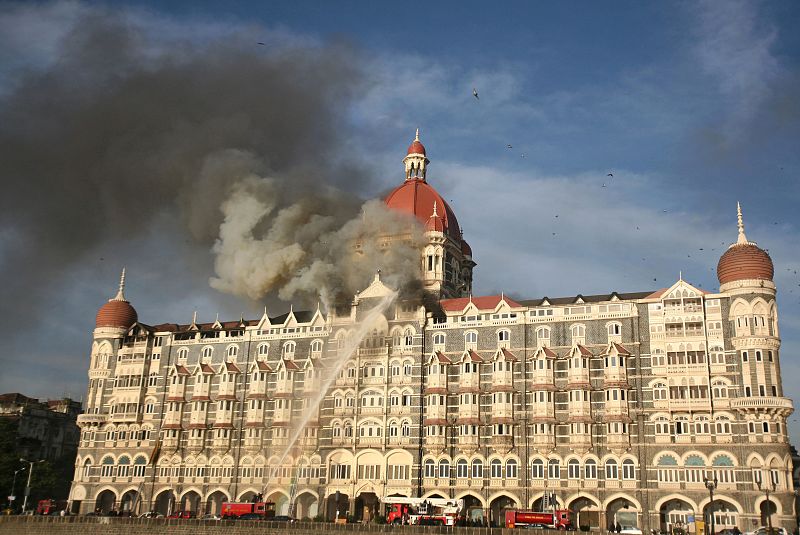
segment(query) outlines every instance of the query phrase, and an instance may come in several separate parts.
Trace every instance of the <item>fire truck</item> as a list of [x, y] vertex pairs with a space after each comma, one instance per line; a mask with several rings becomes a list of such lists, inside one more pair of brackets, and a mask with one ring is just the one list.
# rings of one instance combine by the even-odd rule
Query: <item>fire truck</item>
[[570, 510], [555, 510], [551, 512], [542, 512], [511, 510], [505, 511], [505, 527], [509, 528], [530, 527], [543, 527], [562, 530], [572, 530], [573, 526]]
[[258, 514], [264, 518], [270, 518], [275, 516], [275, 502], [223, 502], [220, 516], [224, 519], [228, 519], [237, 518], [244, 514], [253, 513]]
[[389, 497], [383, 502], [387, 504], [387, 523], [394, 524], [425, 525], [438, 525], [453, 526], [460, 517], [464, 506], [464, 499], [422, 498]]
[[46, 499], [44, 500], [40, 500], [37, 505], [36, 512], [37, 515], [50, 515], [59, 512], [67, 507], [67, 500], [60, 500]]

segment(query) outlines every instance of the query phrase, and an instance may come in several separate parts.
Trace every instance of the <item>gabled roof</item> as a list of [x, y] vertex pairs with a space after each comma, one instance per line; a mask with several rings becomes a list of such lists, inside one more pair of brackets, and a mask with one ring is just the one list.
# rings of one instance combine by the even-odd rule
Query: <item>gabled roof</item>
[[471, 349], [464, 352], [462, 356], [462, 362], [469, 361], [479, 363], [483, 363], [484, 359], [478, 354], [473, 350]]
[[618, 354], [625, 356], [630, 356], [631, 354], [625, 347], [620, 344], [616, 342], [611, 342], [611, 346], [612, 346], [617, 350]]
[[181, 365], [175, 365], [175, 370], [178, 375], [190, 375], [189, 371], [185, 366]]
[[505, 348], [501, 348], [499, 352], [498, 353], [498, 357], [501, 353], [507, 362], [508, 361], [514, 362], [518, 361], [517, 357], [509, 350]]
[[294, 361], [286, 359], [283, 359], [282, 361], [286, 369], [291, 371], [295, 371], [300, 370], [300, 368]]
[[209, 364], [204, 363], [199, 366], [199, 370], [204, 374], [211, 374], [215, 373], [213, 369]]
[[541, 353], [545, 355], [545, 357], [550, 358], [556, 358], [558, 357], [557, 353], [548, 348], [544, 346], [543, 346], [538, 349], [537, 350], [534, 355], [537, 355]]
[[441, 364], [452, 364], [451, 358], [449, 358], [440, 351], [435, 351], [430, 357], [429, 361], [434, 360]]
[[503, 301], [511, 308], [521, 308], [523, 305], [502, 294], [501, 295], [472, 297], [463, 298], [445, 299], [440, 301], [441, 308], [447, 312], [460, 312], [464, 310], [471, 304], [478, 310], [485, 311], [495, 311]]
[[537, 299], [520, 300], [521, 305], [536, 307], [536, 306], [565, 305], [573, 304], [577, 303], [579, 298], [584, 303], [596, 303], [609, 301], [646, 299], [654, 292], [648, 291], [646, 292], [620, 293], [614, 292], [609, 294], [583, 295], [579, 294], [576, 296], [551, 298], [545, 297]]
[[226, 371], [230, 373], [241, 373], [241, 370], [237, 367], [235, 363], [231, 362], [226, 362], [225, 365]]

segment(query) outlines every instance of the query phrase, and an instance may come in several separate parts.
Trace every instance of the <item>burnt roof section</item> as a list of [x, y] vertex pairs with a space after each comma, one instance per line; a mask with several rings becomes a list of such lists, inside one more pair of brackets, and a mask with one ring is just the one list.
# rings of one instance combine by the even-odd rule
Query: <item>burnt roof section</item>
[[[224, 330], [237, 330], [249, 326], [255, 326], [260, 323], [260, 319], [239, 321], [238, 320], [221, 322], [222, 329], [214, 328], [215, 322], [200, 323], [196, 323], [197, 330], [201, 332]], [[188, 332], [193, 324], [164, 323], [152, 326], [139, 323], [139, 325], [156, 332]], [[298, 323], [309, 323], [315, 315], [315, 311], [295, 311], [292, 312]], [[283, 324], [289, 316], [289, 312], [270, 318], [270, 323], [274, 326], [279, 326]], [[191, 332], [198, 332], [193, 330]]]
[[585, 295], [580, 294], [568, 297], [560, 297], [554, 298], [544, 297], [537, 299], [522, 300], [518, 301], [521, 305], [531, 307], [542, 306], [546, 301], [550, 305], [561, 305], [580, 304], [579, 299], [584, 303], [590, 303], [607, 302], [611, 301], [615, 298], [621, 301], [637, 300], [644, 299], [653, 294], [652, 289], [651, 291], [639, 292], [621, 293], [613, 292], [609, 294]]

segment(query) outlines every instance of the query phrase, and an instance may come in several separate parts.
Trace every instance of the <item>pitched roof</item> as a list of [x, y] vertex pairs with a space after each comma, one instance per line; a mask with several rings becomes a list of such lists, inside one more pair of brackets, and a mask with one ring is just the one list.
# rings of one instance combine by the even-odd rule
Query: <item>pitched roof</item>
[[495, 310], [501, 301], [505, 301], [511, 308], [519, 308], [523, 305], [504, 295], [495, 295], [493, 296], [486, 296], [446, 299], [439, 301], [442, 309], [449, 312], [456, 312], [464, 310], [471, 302], [478, 310]]
[[625, 347], [618, 343], [614, 342], [612, 342], [613, 347], [616, 348], [617, 352], [622, 355], [626, 356], [630, 356], [631, 354]]
[[568, 297], [560, 297], [554, 298], [544, 297], [536, 299], [520, 300], [521, 306], [542, 306], [545, 301], [551, 305], [560, 305], [575, 304], [578, 297], [585, 303], [593, 303], [610, 301], [615, 297], [621, 300], [635, 300], [649, 298], [653, 291], [642, 292], [622, 293], [613, 292], [609, 294], [585, 295], [577, 294], [579, 295]]
[[300, 370], [299, 366], [293, 361], [292, 360], [284, 359], [283, 362], [287, 370], [293, 370], [291, 371]]
[[235, 363], [231, 362], [227, 362], [225, 363], [226, 369], [227, 371], [231, 373], [241, 373], [241, 370], [237, 367]]
[[504, 356], [506, 360], [515, 362], [518, 361], [517, 357], [512, 352], [505, 348], [501, 348], [501, 351]]
[[439, 363], [452, 364], [452, 363], [451, 359], [450, 359], [440, 351], [435, 351], [434, 356], [437, 360]]
[[467, 358], [473, 362], [481, 363], [484, 362], [484, 359], [472, 349], [471, 349], [466, 352], [464, 360], [468, 359]]

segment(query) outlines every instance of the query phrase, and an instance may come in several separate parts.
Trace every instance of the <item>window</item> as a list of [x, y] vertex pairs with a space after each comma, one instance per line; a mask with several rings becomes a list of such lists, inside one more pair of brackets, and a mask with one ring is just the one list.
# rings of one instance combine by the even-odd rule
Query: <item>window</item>
[[502, 478], [503, 474], [503, 467], [501, 461], [498, 459], [493, 459], [490, 464], [490, 472], [491, 478], [496, 479]]
[[467, 461], [462, 459], [457, 462], [456, 478], [469, 478], [469, 467]]
[[510, 339], [510, 331], [506, 330], [502, 330], [497, 333], [498, 344], [506, 348]]
[[537, 344], [541, 347], [545, 347], [549, 345], [550, 341], [550, 335], [551, 331], [549, 327], [540, 327], [535, 330], [536, 334]]
[[294, 356], [296, 347], [296, 343], [292, 341], [285, 343], [283, 347], [283, 358], [288, 359], [292, 359]]
[[571, 335], [574, 343], [583, 343], [585, 339], [585, 326], [581, 324], [576, 324], [571, 327]]
[[631, 480], [635, 479], [635, 467], [634, 462], [630, 459], [626, 459], [622, 464], [622, 478], [625, 480]]
[[568, 478], [573, 480], [580, 479], [580, 464], [577, 459], [573, 459], [568, 462]]
[[548, 479], [556, 480], [560, 479], [560, 465], [559, 460], [555, 459], [551, 459], [548, 463]]
[[433, 336], [433, 343], [435, 346], [442, 347], [445, 345], [445, 335], [441, 333], [438, 333]]
[[511, 459], [506, 462], [506, 479], [516, 479], [518, 476], [518, 466], [516, 460]]
[[612, 459], [606, 461], [605, 468], [605, 478], [608, 480], [614, 480], [618, 479], [618, 466], [616, 461]]
[[532, 479], [544, 479], [544, 465], [543, 461], [539, 459], [535, 459], [531, 464], [531, 475]]
[[235, 358], [238, 354], [238, 346], [232, 345], [227, 348], [227, 357], [230, 358]]
[[610, 323], [607, 327], [607, 331], [609, 336], [617, 336], [621, 335], [621, 324], [617, 323]]
[[478, 336], [477, 332], [467, 332], [465, 335], [465, 345], [469, 348], [474, 349], [477, 344], [478, 340]]
[[203, 359], [210, 359], [212, 356], [213, 352], [213, 348], [209, 346], [207, 346], [202, 349], [202, 353], [201, 354]]
[[269, 351], [269, 344], [263, 343], [258, 346], [257, 350], [257, 354], [260, 356], [267, 356]]
[[311, 345], [311, 352], [317, 354], [317, 353], [321, 353], [322, 349], [322, 341], [318, 340], [314, 340]]
[[597, 479], [597, 465], [596, 461], [592, 459], [588, 459], [585, 464], [585, 475], [586, 479]]
[[748, 352], [746, 351], [742, 351], [742, 361], [744, 362], [748, 362]]
[[439, 469], [438, 474], [439, 478], [450, 478], [450, 465], [448, 460], [444, 459], [439, 462]]

